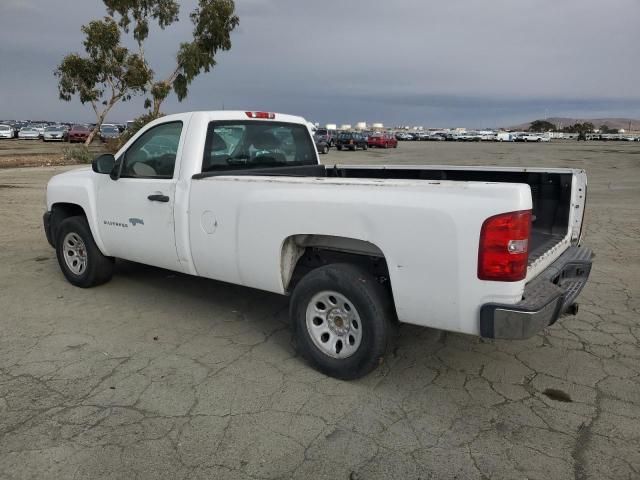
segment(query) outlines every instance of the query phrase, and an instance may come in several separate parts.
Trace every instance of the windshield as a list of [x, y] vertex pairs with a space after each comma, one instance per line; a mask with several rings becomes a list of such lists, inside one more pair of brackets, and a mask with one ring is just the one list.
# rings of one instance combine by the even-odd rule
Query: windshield
[[315, 131], [316, 135], [319, 135], [324, 136], [328, 135], [328, 131], [325, 129], [319, 129]]
[[119, 133], [119, 130], [115, 127], [108, 126], [106, 127], [102, 127], [101, 130], [104, 133]]
[[341, 133], [339, 137], [339, 138], [344, 139], [348, 139], [352, 137], [352, 134], [350, 133]]
[[72, 128], [73, 130], [78, 131], [88, 131], [88, 128], [84, 126], [80, 125], [74, 125]]
[[0, 130], [9, 130], [12, 128], [6, 125], [0, 125]]
[[212, 122], [209, 126], [205, 146], [202, 171], [237, 170], [241, 169], [286, 166], [317, 165], [316, 152], [306, 125], [278, 122], [246, 121], [225, 121], [223, 122]]
[[44, 130], [47, 132], [59, 132], [63, 130], [62, 127], [58, 127], [54, 126], [55, 127], [48, 127]]

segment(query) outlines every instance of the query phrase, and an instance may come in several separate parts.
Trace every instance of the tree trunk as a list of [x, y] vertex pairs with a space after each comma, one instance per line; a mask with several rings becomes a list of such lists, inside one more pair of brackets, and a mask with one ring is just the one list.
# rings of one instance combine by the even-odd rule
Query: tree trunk
[[98, 122], [92, 131], [91, 131], [84, 144], [86, 147], [90, 146], [90, 145], [98, 132], [100, 128], [101, 122], [101, 120], [99, 124]]
[[160, 108], [161, 106], [162, 100], [158, 99], [159, 98], [154, 98], [153, 103], [153, 118], [156, 119], [159, 117]]
[[107, 114], [110, 110], [115, 104], [118, 100], [112, 98], [103, 111], [97, 115], [97, 121], [95, 126], [93, 130], [91, 131], [84, 144], [87, 148], [90, 145], [99, 131], [102, 124]]

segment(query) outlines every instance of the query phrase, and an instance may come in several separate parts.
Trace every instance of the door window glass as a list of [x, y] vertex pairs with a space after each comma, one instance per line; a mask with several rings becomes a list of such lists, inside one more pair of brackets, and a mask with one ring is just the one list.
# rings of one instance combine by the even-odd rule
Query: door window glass
[[127, 150], [124, 156], [124, 163], [122, 169], [121, 177], [144, 178], [162, 178], [169, 179], [173, 177], [177, 154], [182, 128], [182, 122], [173, 122], [158, 125], [147, 131], [135, 141], [133, 145]]

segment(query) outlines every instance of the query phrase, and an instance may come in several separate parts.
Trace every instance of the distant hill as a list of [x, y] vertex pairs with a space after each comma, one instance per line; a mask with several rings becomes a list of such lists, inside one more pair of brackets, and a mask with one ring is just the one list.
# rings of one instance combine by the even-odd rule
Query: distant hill
[[[597, 128], [604, 124], [611, 129], [622, 129], [636, 131], [640, 130], [640, 120], [636, 119], [620, 118], [576, 118], [553, 117], [546, 119], [542, 119], [550, 122], [561, 128], [578, 123], [590, 122]], [[527, 130], [532, 122], [522, 124], [508, 127], [509, 130]]]

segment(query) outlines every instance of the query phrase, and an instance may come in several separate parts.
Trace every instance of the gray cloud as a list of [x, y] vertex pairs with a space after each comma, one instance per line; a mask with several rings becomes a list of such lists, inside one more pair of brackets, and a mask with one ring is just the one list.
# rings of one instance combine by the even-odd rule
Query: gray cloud
[[[189, 97], [180, 105], [173, 97], [164, 108], [168, 112], [197, 109], [252, 108], [297, 113], [322, 122], [384, 121], [390, 123], [497, 125], [545, 116], [640, 116], [640, 63], [638, 57], [640, 4], [635, 0], [538, 0], [527, 2], [508, 0], [469, 1], [465, 0], [432, 1], [328, 0], [320, 2], [293, 0], [236, 0], [242, 26], [234, 33], [232, 51], [219, 56], [219, 66], [193, 83]], [[30, 117], [91, 119], [91, 112], [76, 101], [67, 104], [58, 100], [52, 71], [65, 53], [80, 50], [80, 25], [105, 13], [100, 0], [1, 0], [0, 15], [0, 117]], [[178, 41], [188, 38], [191, 25], [186, 16], [197, 2], [182, 1], [182, 20], [165, 32], [152, 31], [147, 52], [157, 72], [169, 71]], [[141, 97], [114, 110], [113, 120], [126, 120], [141, 112]]]

